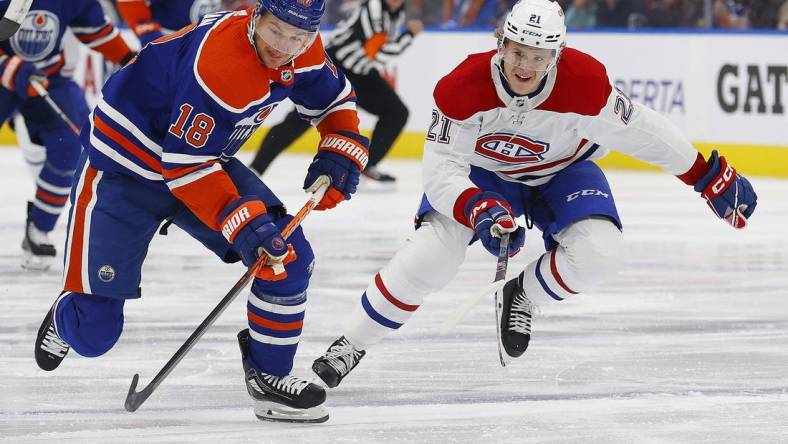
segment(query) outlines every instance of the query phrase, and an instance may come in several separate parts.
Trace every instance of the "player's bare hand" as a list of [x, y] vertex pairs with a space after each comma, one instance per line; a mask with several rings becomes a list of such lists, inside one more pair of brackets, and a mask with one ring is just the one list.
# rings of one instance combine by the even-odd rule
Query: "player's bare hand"
[[423, 22], [420, 20], [416, 19], [412, 19], [407, 21], [406, 26], [407, 28], [414, 36], [422, 32], [424, 28]]

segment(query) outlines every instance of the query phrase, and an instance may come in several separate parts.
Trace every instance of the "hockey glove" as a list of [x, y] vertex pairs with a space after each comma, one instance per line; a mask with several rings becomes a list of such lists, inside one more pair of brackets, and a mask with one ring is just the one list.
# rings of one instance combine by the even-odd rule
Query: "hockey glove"
[[517, 254], [524, 244], [525, 229], [517, 225], [511, 207], [500, 194], [492, 192], [480, 192], [470, 199], [466, 205], [465, 212], [468, 221], [485, 248], [493, 255], [498, 256], [500, 248], [500, 233], [510, 233], [508, 250], [510, 258]]
[[754, 211], [757, 203], [757, 196], [753, 188], [747, 179], [737, 173], [735, 169], [727, 163], [726, 158], [718, 156], [718, 152], [714, 149], [707, 163], [709, 169], [698, 181], [693, 188], [700, 193], [714, 213], [735, 228], [740, 229], [745, 227], [748, 219]]
[[368, 139], [361, 135], [349, 132], [341, 131], [336, 134], [328, 134], [322, 138], [318, 148], [318, 152], [309, 167], [304, 183], [304, 188], [309, 192], [315, 191], [317, 179], [324, 174], [331, 178], [331, 186], [315, 209], [322, 210], [334, 208], [343, 200], [349, 200], [357, 188], [361, 172], [364, 168], [368, 160]]
[[243, 196], [230, 204], [220, 213], [219, 222], [224, 237], [231, 243], [233, 248], [247, 267], [251, 266], [262, 252], [270, 256], [267, 265], [273, 272], [269, 273], [262, 269], [263, 273], [268, 273], [270, 280], [277, 280], [286, 277], [283, 265], [295, 260], [295, 254], [283, 238], [278, 227], [274, 224], [274, 220], [266, 211], [265, 205], [255, 196]]
[[31, 80], [37, 80], [44, 88], [48, 88], [48, 81], [45, 73], [36, 67], [33, 63], [25, 61], [21, 58], [17, 56], [12, 56], [4, 55], [0, 57], [0, 82], [4, 88], [16, 92], [16, 94], [24, 98], [38, 95], [31, 85]]

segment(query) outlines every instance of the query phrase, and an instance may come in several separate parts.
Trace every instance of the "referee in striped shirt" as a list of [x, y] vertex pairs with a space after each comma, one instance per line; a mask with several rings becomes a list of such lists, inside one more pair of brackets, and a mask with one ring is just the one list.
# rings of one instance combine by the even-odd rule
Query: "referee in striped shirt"
[[[378, 117], [372, 136], [369, 149], [369, 162], [363, 174], [366, 178], [384, 185], [393, 185], [395, 178], [379, 171], [376, 166], [384, 157], [404, 127], [408, 117], [409, 111], [392, 87], [381, 75], [384, 67], [409, 46], [414, 36], [423, 30], [423, 23], [419, 20], [406, 20], [405, 0], [363, 0], [348, 18], [339, 23], [335, 32], [326, 45], [327, 54], [340, 66], [355, 90], [359, 107]], [[271, 128], [264, 139], [257, 154], [250, 167], [261, 175], [270, 165], [274, 159], [310, 127], [308, 122], [294, 110], [279, 124]]]

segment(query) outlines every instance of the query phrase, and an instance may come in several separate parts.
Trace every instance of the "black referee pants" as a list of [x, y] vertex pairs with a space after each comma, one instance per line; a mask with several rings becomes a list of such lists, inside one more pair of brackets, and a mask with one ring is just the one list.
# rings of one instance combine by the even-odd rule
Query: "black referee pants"
[[[408, 109], [386, 80], [382, 78], [376, 70], [372, 70], [369, 74], [362, 75], [346, 72], [345, 74], [356, 92], [358, 107], [378, 117], [370, 142], [368, 167], [374, 166], [383, 159], [404, 127], [409, 115]], [[308, 130], [311, 125], [300, 118], [294, 109], [282, 122], [272, 128], [266, 135], [250, 167], [259, 174], [263, 173], [278, 155], [290, 146], [294, 141]]]

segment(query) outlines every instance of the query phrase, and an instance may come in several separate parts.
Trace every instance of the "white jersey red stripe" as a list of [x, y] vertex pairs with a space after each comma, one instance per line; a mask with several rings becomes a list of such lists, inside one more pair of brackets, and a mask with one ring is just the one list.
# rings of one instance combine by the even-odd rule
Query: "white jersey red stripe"
[[602, 158], [613, 148], [660, 167], [675, 175], [685, 174], [697, 159], [698, 153], [665, 117], [648, 108], [633, 102], [611, 85], [604, 66], [592, 57], [573, 48], [565, 48], [556, 68], [549, 72], [538, 89], [530, 96], [514, 96], [503, 83], [498, 51], [471, 55], [438, 83], [434, 91], [435, 107], [424, 150], [423, 173], [425, 192], [430, 203], [436, 210], [448, 216], [456, 216], [453, 211], [462, 193], [475, 187], [468, 177], [472, 165], [494, 172], [502, 179], [534, 186], [546, 183], [558, 172], [576, 162]]

